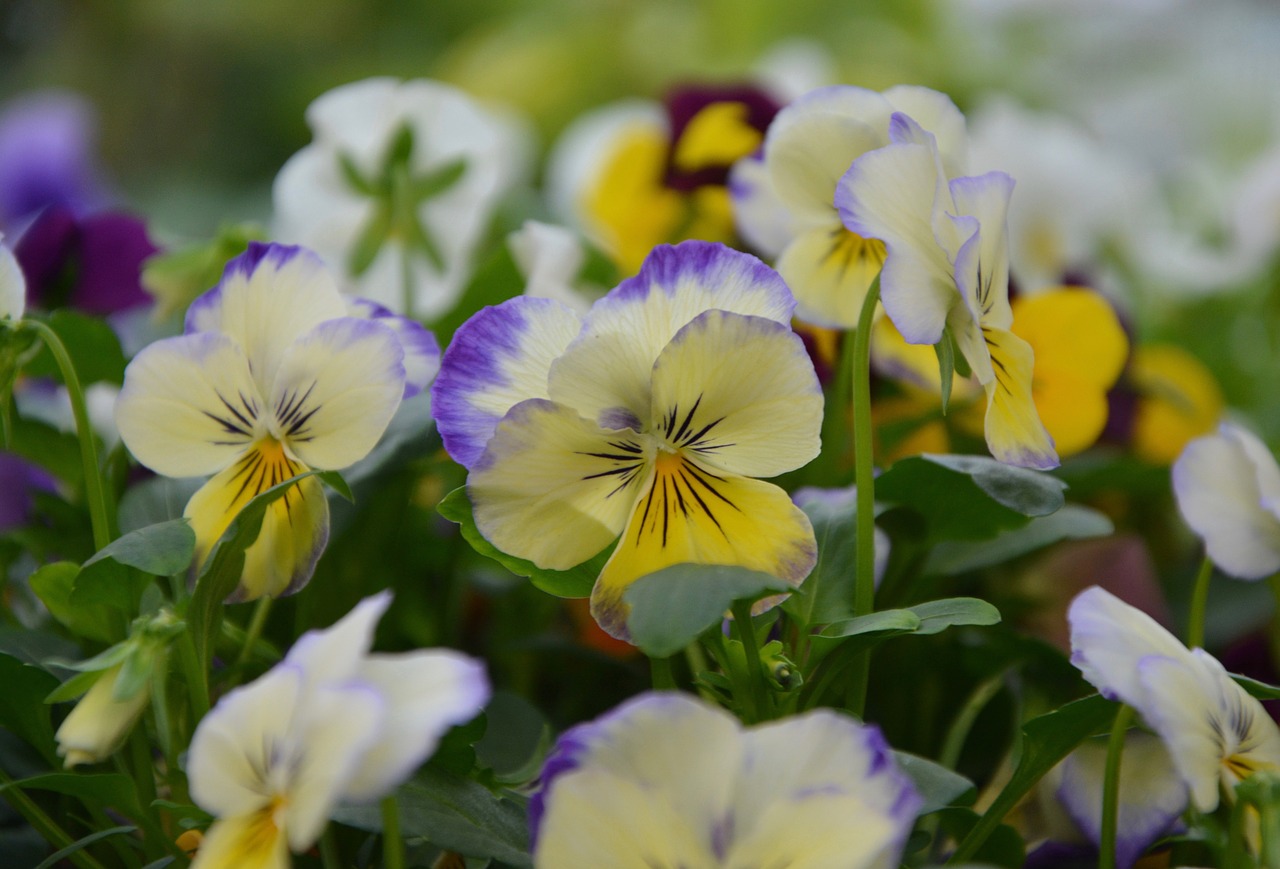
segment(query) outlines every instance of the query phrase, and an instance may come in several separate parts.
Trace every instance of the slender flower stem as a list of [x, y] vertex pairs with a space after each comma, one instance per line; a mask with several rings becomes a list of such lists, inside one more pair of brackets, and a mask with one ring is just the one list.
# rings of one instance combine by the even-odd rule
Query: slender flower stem
[[328, 824], [319, 841], [319, 850], [323, 869], [341, 869], [341, 859], [336, 844], [333, 824]]
[[678, 690], [672, 668], [671, 659], [667, 657], [650, 657], [653, 690]]
[[268, 595], [259, 598], [247, 629], [245, 640], [236, 663], [236, 669], [245, 667], [252, 656], [253, 649], [260, 638], [270, 611], [273, 598]]
[[766, 694], [760, 662], [759, 649], [752, 622], [751, 605], [750, 601], [736, 601], [732, 608], [736, 628], [742, 643], [745, 661], [745, 697], [741, 698], [748, 719], [747, 724], [753, 724], [762, 720], [766, 713]]
[[1205, 639], [1205, 619], [1209, 587], [1209, 581], [1212, 575], [1214, 566], [1212, 561], [1206, 556], [1196, 577], [1191, 602], [1188, 623], [1187, 646], [1190, 648], [1203, 647]]
[[100, 550], [107, 546], [114, 537], [110, 507], [107, 502], [93, 431], [90, 425], [83, 390], [71, 359], [59, 336], [48, 325], [36, 320], [23, 320], [21, 326], [35, 332], [49, 349], [60, 369], [67, 389], [75, 421], [83, 465], [85, 492], [90, 512], [95, 548]]
[[970, 731], [979, 714], [1004, 686], [1007, 671], [1002, 671], [977, 686], [953, 721], [946, 735], [938, 760], [939, 764], [949, 769], [955, 769], [965, 742]]
[[400, 830], [400, 818], [396, 798], [393, 794], [381, 800], [381, 810], [383, 826], [383, 839], [384, 865], [385, 869], [404, 869], [405, 865], [404, 845]]
[[[856, 493], [855, 588], [853, 606], [855, 617], [870, 614], [874, 609], [874, 474], [870, 407], [870, 338], [875, 309], [879, 298], [880, 280], [878, 275], [869, 288], [861, 310], [854, 341], [852, 390]], [[856, 715], [863, 716], [870, 670], [870, 650], [858, 655], [852, 663], [850, 676], [849, 709]]]
[[1099, 869], [1116, 869], [1116, 848], [1121, 758], [1126, 734], [1136, 715], [1131, 707], [1123, 706], [1117, 715], [1113, 725], [1109, 740], [1104, 772], [1099, 864]]
[[210, 711], [208, 673], [200, 664], [193, 634], [188, 627], [177, 642], [179, 653], [190, 700], [192, 715], [192, 726], [197, 723]]

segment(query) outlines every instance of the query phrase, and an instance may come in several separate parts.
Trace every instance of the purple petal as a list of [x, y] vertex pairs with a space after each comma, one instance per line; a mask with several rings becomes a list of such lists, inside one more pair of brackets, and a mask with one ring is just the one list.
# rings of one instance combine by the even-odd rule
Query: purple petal
[[50, 205], [61, 205], [81, 213], [101, 205], [105, 199], [104, 189], [92, 160], [91, 148], [95, 125], [90, 106], [81, 98], [71, 93], [48, 91], [29, 95], [10, 102], [0, 116], [0, 223], [12, 225]]
[[126, 214], [115, 212], [100, 212], [81, 222], [79, 278], [69, 301], [73, 307], [91, 313], [103, 315], [151, 303], [152, 297], [141, 287], [141, 272], [144, 261], [159, 250], [149, 239], [144, 221]]
[[0, 532], [25, 525], [29, 521], [34, 505], [34, 492], [55, 492], [55, 479], [42, 468], [12, 453], [0, 452]]

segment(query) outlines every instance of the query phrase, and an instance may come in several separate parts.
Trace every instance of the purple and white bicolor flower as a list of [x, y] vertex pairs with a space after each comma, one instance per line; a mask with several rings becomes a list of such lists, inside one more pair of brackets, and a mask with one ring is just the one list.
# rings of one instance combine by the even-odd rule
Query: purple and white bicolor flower
[[889, 125], [890, 144], [859, 156], [840, 180], [834, 199], [844, 225], [861, 236], [883, 242], [886, 251], [881, 279], [881, 299], [886, 312], [905, 340], [914, 344], [937, 344], [948, 330], [988, 397], [984, 431], [992, 455], [1005, 463], [1046, 470], [1059, 465], [1053, 440], [1041, 422], [1032, 397], [1033, 352], [1029, 344], [1011, 331], [1013, 317], [1008, 295], [1007, 209], [1015, 181], [1000, 171], [974, 177], [952, 177], [936, 136], [906, 114], [894, 113]]
[[1256, 580], [1268, 577], [1280, 570], [1280, 468], [1265, 444], [1243, 427], [1224, 422], [1216, 433], [1191, 441], [1173, 465], [1172, 482], [1179, 509], [1188, 525], [1204, 542], [1207, 556], [1227, 574], [1243, 579]]
[[[244, 254], [229, 262], [219, 285], [196, 300], [187, 312], [186, 334], [149, 345], [130, 362], [115, 410], [120, 435], [135, 458], [159, 474], [176, 477], [214, 475], [190, 500], [184, 512], [197, 535], [197, 567], [245, 504], [260, 492], [311, 469], [339, 470], [359, 461], [377, 444], [406, 391], [406, 355], [420, 376], [429, 371], [430, 344], [417, 330], [398, 329], [392, 317], [355, 317], [319, 257], [301, 248], [252, 243]], [[232, 599], [244, 600], [293, 592], [309, 579], [328, 537], [329, 513], [321, 483], [313, 475], [302, 480], [268, 508], [258, 540], [247, 550], [243, 576]], [[408, 353], [398, 336], [407, 335]]]
[[730, 180], [736, 223], [742, 235], [765, 253], [776, 256], [776, 268], [797, 296], [797, 316], [810, 322], [840, 328], [854, 328], [866, 293], [885, 261], [884, 244], [842, 221], [836, 202], [837, 185], [856, 157], [890, 144], [891, 117], [903, 112], [935, 135], [946, 171], [959, 175], [966, 161], [965, 118], [946, 95], [925, 88], [902, 85], [880, 93], [857, 87], [839, 85], [821, 88], [803, 96], [779, 112], [770, 125], [761, 156], [746, 158], [735, 167]]
[[1280, 770], [1280, 730], [1258, 701], [1239, 686], [1216, 659], [1200, 648], [1190, 650], [1146, 614], [1095, 586], [1078, 595], [1067, 612], [1071, 628], [1072, 661], [1102, 695], [1133, 707], [1164, 744], [1196, 810], [1213, 812], [1224, 792], [1230, 800], [1236, 784], [1259, 769]]
[[383, 592], [361, 602], [349, 614], [328, 629], [309, 631], [294, 645], [283, 662], [256, 681], [228, 693], [200, 723], [192, 739], [187, 764], [193, 802], [219, 819], [208, 830], [193, 866], [202, 869], [233, 869], [245, 866], [288, 867], [288, 852], [306, 851], [318, 838], [335, 806], [346, 803], [370, 803], [391, 792], [433, 753], [446, 730], [475, 717], [491, 696], [483, 663], [451, 650], [422, 650], [399, 654], [369, 654], [376, 625], [391, 603], [391, 593]]
[[810, 869], [882, 869], [896, 865], [922, 802], [908, 778], [898, 768], [879, 730], [827, 709], [745, 729], [726, 711], [679, 693], [647, 693], [592, 721], [565, 732], [549, 756], [530, 806], [535, 866], [559, 869], [674, 867], [723, 867], [792, 866]]
[[800, 584], [817, 559], [812, 526], [781, 488], [759, 481], [801, 466], [818, 453], [823, 396], [804, 346], [788, 325], [795, 302], [777, 274], [753, 257], [708, 242], [655, 247], [639, 272], [595, 303], [584, 320], [556, 301], [522, 297], [480, 312], [455, 333], [433, 390], [433, 407], [445, 447], [470, 472], [467, 487], [479, 531], [499, 549], [548, 569], [568, 569], [589, 559], [623, 536], [591, 593], [593, 616], [613, 636], [626, 638], [624, 590], [638, 578], [676, 564], [740, 565]]
[[403, 397], [407, 399], [419, 394], [428, 388], [439, 372], [441, 353], [438, 342], [432, 332], [416, 321], [399, 315], [377, 302], [363, 298], [347, 297], [347, 316], [374, 321], [391, 329], [395, 334], [404, 352], [405, 388]]

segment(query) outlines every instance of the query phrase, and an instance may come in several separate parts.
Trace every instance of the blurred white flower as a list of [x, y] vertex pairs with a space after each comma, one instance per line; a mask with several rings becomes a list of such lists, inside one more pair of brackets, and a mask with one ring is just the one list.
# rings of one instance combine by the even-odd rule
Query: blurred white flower
[[455, 88], [435, 81], [373, 78], [338, 87], [315, 100], [306, 112], [315, 140], [288, 160], [273, 185], [277, 237], [313, 248], [343, 274], [355, 293], [411, 317], [433, 319], [451, 308], [471, 275], [474, 257], [499, 201], [524, 171], [527, 156], [522, 127], [508, 116], [486, 108]]
[[25, 279], [14, 255], [7, 245], [2, 243], [4, 235], [0, 234], [0, 320], [8, 318], [16, 321], [22, 318], [25, 309], [26, 295], [26, 286]]
[[579, 236], [573, 231], [564, 227], [527, 219], [520, 229], [509, 234], [507, 238], [507, 246], [526, 283], [524, 294], [529, 296], [551, 299], [566, 305], [580, 315], [585, 315], [600, 292], [590, 293], [588, 288], [581, 285], [578, 278], [586, 259], [586, 251]]

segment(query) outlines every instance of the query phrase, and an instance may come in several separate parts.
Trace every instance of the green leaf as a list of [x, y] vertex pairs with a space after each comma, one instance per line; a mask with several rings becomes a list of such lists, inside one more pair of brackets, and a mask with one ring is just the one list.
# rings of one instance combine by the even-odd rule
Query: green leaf
[[783, 602], [782, 609], [804, 627], [846, 620], [854, 616], [853, 604], [855, 572], [856, 508], [854, 490], [848, 489], [847, 498], [833, 499], [828, 496], [803, 498], [797, 502], [812, 524], [818, 549], [818, 559], [813, 570], [797, 591]]
[[35, 748], [51, 763], [56, 763], [55, 743], [49, 708], [43, 702], [43, 698], [58, 686], [57, 680], [49, 673], [37, 667], [26, 664], [8, 654], [0, 654], [0, 685], [4, 686], [0, 694], [0, 725]]
[[[1002, 823], [995, 826], [976, 853], [958, 865], [993, 869], [998, 866], [1007, 869], [1019, 869], [1026, 863], [1025, 844], [1021, 835], [1012, 826]], [[969, 808], [949, 807], [938, 812], [943, 832], [949, 838], [955, 840], [970, 834], [982, 822], [979, 816]], [[957, 859], [954, 855], [946, 865], [957, 866]]]
[[355, 497], [349, 485], [341, 473], [334, 471], [318, 471], [317, 476], [327, 485], [336, 492], [345, 500], [350, 503], [355, 503]]
[[194, 533], [185, 519], [176, 519], [146, 527], [122, 536], [105, 547], [84, 563], [74, 584], [71, 601], [74, 607], [114, 606], [130, 616], [136, 612], [143, 591], [155, 576], [171, 576], [187, 571], [193, 558], [196, 540]]
[[920, 618], [920, 626], [913, 632], [917, 635], [933, 635], [953, 626], [975, 625], [982, 626], [997, 624], [1001, 621], [999, 610], [988, 602], [976, 598], [959, 597], [936, 600], [912, 606], [908, 609]]
[[1068, 504], [1052, 515], [1034, 518], [1026, 526], [1005, 531], [988, 541], [942, 541], [932, 551], [924, 569], [925, 574], [952, 575], [1003, 563], [1063, 540], [1086, 539], [1107, 536], [1114, 532], [1114, 525], [1106, 515], [1087, 507], [1073, 504]]
[[967, 778], [935, 762], [906, 752], [894, 751], [893, 753], [899, 767], [911, 780], [924, 802], [919, 814], [925, 815], [955, 804], [958, 799], [967, 794], [972, 795], [976, 793], [975, 785]]
[[[66, 348], [83, 387], [97, 382], [122, 383], [126, 363], [119, 339], [105, 320], [62, 308], [49, 316], [46, 323], [59, 336]], [[47, 348], [43, 348], [23, 370], [31, 376], [52, 378], [62, 382], [60, 368]]]
[[1110, 725], [1119, 705], [1098, 695], [1092, 695], [1083, 699], [1071, 702], [1051, 712], [1028, 721], [1023, 727], [1019, 753], [1014, 771], [1006, 785], [982, 817], [960, 844], [952, 858], [953, 863], [973, 858], [1004, 817], [1041, 778], [1086, 738], [1104, 732]]
[[1260, 700], [1273, 700], [1280, 699], [1280, 687], [1271, 685], [1245, 676], [1232, 674], [1232, 679], [1252, 696]]
[[905, 609], [888, 609], [830, 624], [819, 635], [825, 638], [864, 637], [876, 642], [892, 636], [915, 632], [921, 625], [921, 619], [917, 614]]
[[118, 773], [103, 773], [99, 774], [58, 772], [37, 775], [0, 787], [0, 791], [11, 787], [27, 790], [45, 790], [74, 797], [91, 805], [110, 807], [132, 818], [140, 818], [144, 813], [138, 799], [134, 781], [129, 776]]
[[791, 585], [772, 575], [735, 566], [721, 565], [678, 564], [639, 578], [623, 592], [623, 599], [630, 607], [627, 624], [631, 642], [652, 657], [666, 657], [683, 649], [709, 627], [720, 623], [735, 601], [754, 600], [769, 594], [793, 590]]
[[500, 781], [516, 784], [526, 782], [536, 776], [550, 743], [551, 728], [544, 715], [533, 705], [517, 694], [500, 690], [494, 693], [485, 709], [488, 725], [484, 735], [476, 744], [475, 748], [481, 762], [492, 770]]
[[941, 339], [934, 347], [939, 366], [939, 379], [941, 391], [941, 408], [944, 415], [948, 412], [955, 370], [955, 363], [956, 357], [954, 344], [949, 329], [945, 329]]
[[986, 456], [925, 455], [899, 460], [876, 480], [876, 500], [907, 506], [924, 517], [934, 540], [975, 540], [993, 537], [1000, 531], [1025, 525], [1031, 517], [1052, 514], [1064, 504], [1064, 483], [1051, 475], [1003, 464]]
[[478, 532], [465, 487], [460, 487], [447, 495], [437, 506], [438, 512], [446, 519], [459, 525], [463, 537], [477, 553], [496, 561], [517, 576], [528, 577], [535, 586], [552, 595], [567, 598], [583, 598], [589, 596], [596, 580], [611, 550], [606, 550], [583, 564], [566, 571], [545, 570], [526, 560], [509, 555], [496, 548]]
[[223, 602], [237, 587], [244, 568], [245, 551], [258, 537], [266, 509], [300, 480], [321, 473], [313, 470], [296, 476], [267, 489], [249, 501], [234, 518], [212, 550], [198, 576], [186, 616], [187, 623], [192, 633], [200, 665], [207, 673], [223, 612]]
[[59, 850], [37, 865], [34, 869], [48, 869], [60, 865], [61, 861], [96, 842], [115, 835], [133, 833], [138, 828], [131, 826], [117, 826], [94, 832]]
[[460, 157], [438, 167], [431, 169], [424, 175], [413, 180], [411, 185], [413, 198], [416, 203], [437, 195], [447, 190], [456, 184], [466, 172], [467, 166], [467, 159]]
[[86, 693], [103, 675], [100, 669], [78, 673], [64, 682], [45, 697], [44, 702], [50, 704], [65, 702], [76, 699]]
[[111, 642], [111, 631], [106, 619], [102, 618], [91, 610], [73, 606], [72, 597], [76, 580], [80, 570], [80, 566], [70, 562], [56, 562], [41, 567], [32, 574], [29, 581], [33, 591], [45, 605], [56, 620], [77, 636], [100, 642]]
[[[475, 781], [434, 768], [429, 765], [396, 791], [402, 833], [409, 838], [420, 837], [445, 850], [455, 851], [469, 857], [491, 858], [513, 866], [530, 867], [527, 821], [525, 807], [514, 800], [493, 793]], [[382, 832], [381, 807], [374, 805], [342, 807], [332, 816], [341, 823], [371, 832]]]

